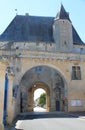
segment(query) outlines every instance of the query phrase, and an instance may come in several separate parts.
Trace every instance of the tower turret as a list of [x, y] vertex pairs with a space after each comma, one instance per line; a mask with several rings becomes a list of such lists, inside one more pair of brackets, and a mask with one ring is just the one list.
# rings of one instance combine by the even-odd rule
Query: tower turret
[[69, 13], [66, 12], [62, 4], [61, 5], [60, 9], [56, 16], [54, 20], [53, 29], [53, 35], [56, 45], [56, 49], [57, 49], [61, 51], [71, 51], [73, 46], [73, 42], [72, 29], [72, 25], [71, 21], [69, 17]]

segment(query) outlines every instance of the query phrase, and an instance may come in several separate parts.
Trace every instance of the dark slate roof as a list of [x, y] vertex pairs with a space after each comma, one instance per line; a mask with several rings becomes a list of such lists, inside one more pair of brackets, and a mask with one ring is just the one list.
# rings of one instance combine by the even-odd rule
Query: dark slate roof
[[66, 19], [70, 21], [71, 21], [69, 17], [69, 13], [67, 12], [66, 11], [62, 4], [61, 5], [60, 9], [56, 16], [56, 19]]
[[72, 25], [72, 29], [73, 41], [74, 44], [84, 44], [85, 45], [83, 41], [81, 39], [74, 27]]
[[[65, 19], [69, 20], [71, 23], [69, 16], [69, 15], [65, 10], [62, 4], [61, 3], [61, 7], [60, 10], [57, 15], [56, 18], [54, 17], [46, 17], [34, 16], [24, 15], [26, 16], [17, 15], [9, 25], [7, 28], [0, 37], [0, 41], [21, 42], [33, 42], [31, 41], [36, 42], [54, 42], [53, 35], [53, 24], [55, 19]], [[76, 31], [72, 25], [73, 41], [73, 43], [76, 44], [84, 44], [83, 42]]]
[[17, 15], [10, 24], [1, 36], [0, 38], [1, 40], [10, 41], [17, 41], [15, 42], [22, 41], [20, 42], [27, 41], [36, 41], [49, 42], [53, 42], [53, 36], [52, 27], [54, 18], [52, 17], [47, 17], [31, 16], [25, 16]]

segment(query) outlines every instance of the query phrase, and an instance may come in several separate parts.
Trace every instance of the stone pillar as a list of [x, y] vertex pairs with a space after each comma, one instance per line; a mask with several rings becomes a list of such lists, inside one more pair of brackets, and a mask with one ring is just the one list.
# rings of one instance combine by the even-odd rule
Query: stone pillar
[[50, 96], [50, 100], [51, 104], [50, 111], [55, 111], [56, 109], [56, 102], [55, 91], [51, 90]]
[[32, 92], [28, 94], [28, 111], [31, 111], [29, 112], [33, 111], [33, 96]]
[[9, 79], [8, 84], [8, 94], [7, 107], [7, 123], [11, 124], [13, 120], [14, 116], [14, 105], [13, 92], [13, 81], [14, 75], [12, 74], [8, 74], [8, 81]]
[[7, 64], [7, 62], [0, 61], [0, 130], [4, 130], [3, 120], [3, 116], [4, 110], [3, 112], [4, 104], [4, 92], [5, 80], [5, 76]]

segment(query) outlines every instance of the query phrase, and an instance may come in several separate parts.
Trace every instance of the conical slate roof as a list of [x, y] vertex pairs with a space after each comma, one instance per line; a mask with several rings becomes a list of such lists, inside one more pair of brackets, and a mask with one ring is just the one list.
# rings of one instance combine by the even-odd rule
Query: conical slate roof
[[[61, 3], [61, 6], [58, 13], [57, 14], [55, 18], [55, 20], [62, 19], [66, 20], [64, 19], [66, 19], [70, 21], [71, 22], [70, 18], [69, 17], [69, 13], [67, 12], [66, 11], [63, 5]], [[84, 44], [77, 32], [73, 26], [72, 24], [72, 30], [73, 40], [73, 44]]]
[[56, 19], [66, 19], [70, 21], [71, 21], [69, 17], [69, 13], [67, 12], [66, 11], [63, 5], [61, 3], [61, 6], [58, 13], [57, 12]]
[[[0, 41], [9, 41], [14, 42], [12, 41], [17, 42], [26, 42], [24, 41], [29, 42], [54, 42], [53, 35], [53, 25], [55, 17], [46, 17], [34, 16], [24, 15], [26, 16], [18, 15], [17, 15], [9, 25], [7, 28], [0, 37]], [[57, 19], [66, 19], [70, 21], [71, 21], [69, 17], [69, 15], [65, 10], [62, 4], [61, 3], [61, 7], [59, 12], [57, 13], [56, 18]], [[72, 25], [73, 42], [73, 44], [83, 44], [82, 40], [81, 39], [76, 31]]]

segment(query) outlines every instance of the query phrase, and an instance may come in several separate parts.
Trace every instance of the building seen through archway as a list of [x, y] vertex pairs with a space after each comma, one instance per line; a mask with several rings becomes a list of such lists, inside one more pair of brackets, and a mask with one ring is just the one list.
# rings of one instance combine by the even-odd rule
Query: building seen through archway
[[[46, 106], [46, 91], [44, 89], [40, 88], [39, 88], [35, 90], [34, 93], [34, 106], [33, 111], [36, 112], [42, 112], [47, 111], [46, 108], [47, 104]], [[35, 85], [35, 87], [36, 87], [36, 86]]]

